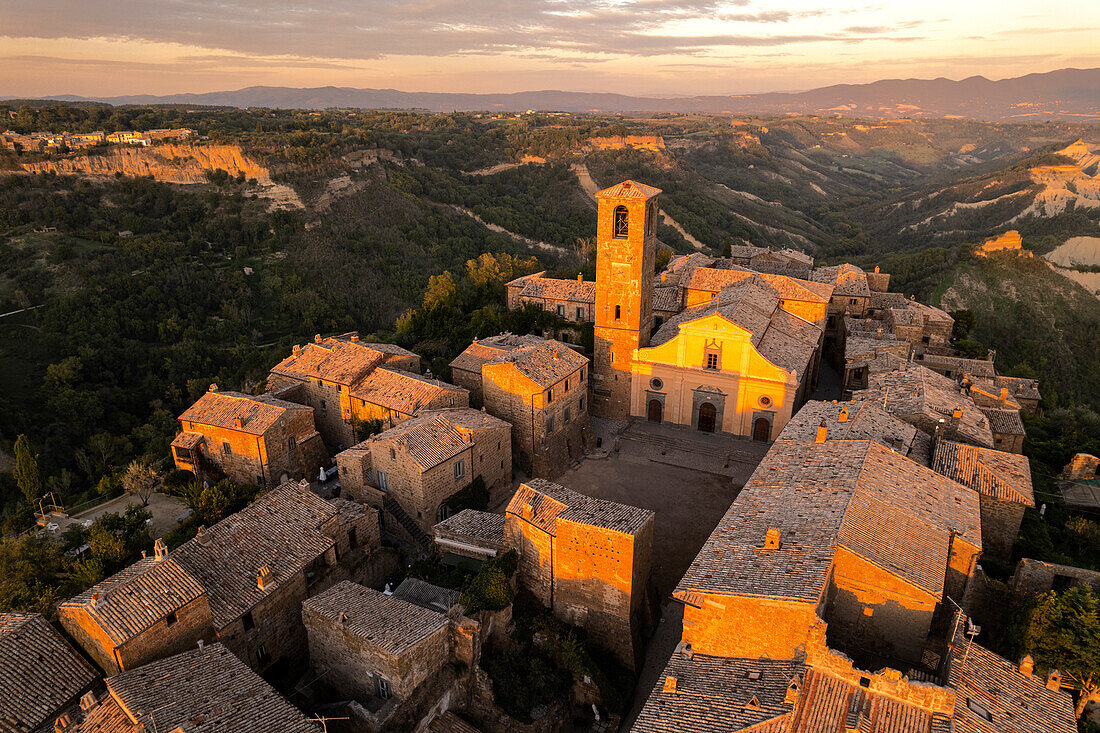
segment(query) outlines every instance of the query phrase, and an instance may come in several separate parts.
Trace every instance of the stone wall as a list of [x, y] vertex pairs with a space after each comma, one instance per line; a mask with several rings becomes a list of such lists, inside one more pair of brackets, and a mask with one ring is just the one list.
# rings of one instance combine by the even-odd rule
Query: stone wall
[[985, 494], [979, 494], [983, 556], [1004, 562], [1009, 562], [1013, 547], [1021, 525], [1025, 507], [1022, 503], [1000, 500]]
[[1062, 477], [1067, 480], [1089, 480], [1097, 477], [1100, 472], [1100, 458], [1086, 453], [1077, 453], [1063, 469]]
[[[278, 586], [259, 603], [250, 610], [254, 628], [245, 630], [245, 616], [241, 616], [218, 630], [218, 639], [236, 656], [255, 671], [261, 673], [270, 665], [283, 658], [301, 665], [307, 658], [306, 634], [302, 621], [301, 602], [312, 593], [304, 571], [300, 571], [291, 577], [279, 582]], [[266, 656], [261, 660], [261, 649]]]
[[1053, 564], [1027, 558], [1023, 558], [1018, 563], [1009, 585], [1016, 594], [1027, 597], [1044, 593], [1053, 589], [1057, 585], [1064, 587], [1086, 584], [1091, 586], [1095, 591], [1100, 592], [1100, 572], [1065, 565]]
[[480, 371], [473, 372], [452, 368], [450, 378], [452, 383], [469, 391], [469, 406], [480, 409], [483, 405], [482, 378]]
[[694, 652], [716, 656], [757, 658], [763, 656], [779, 660], [795, 659], [806, 640], [808, 629], [819, 622], [817, 602], [792, 602], [728, 595], [692, 593], [684, 606], [682, 641], [691, 646]]

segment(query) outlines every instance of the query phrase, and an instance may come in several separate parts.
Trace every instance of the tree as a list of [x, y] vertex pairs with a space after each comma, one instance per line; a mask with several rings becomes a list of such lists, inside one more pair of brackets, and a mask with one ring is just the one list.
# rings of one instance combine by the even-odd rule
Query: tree
[[141, 500], [143, 506], [147, 506], [150, 498], [160, 482], [160, 473], [145, 459], [136, 459], [129, 464], [122, 479], [124, 490], [128, 493], [137, 497]]
[[26, 436], [22, 434], [17, 439], [14, 446], [16, 465], [14, 474], [17, 484], [28, 502], [33, 505], [39, 498], [41, 494], [41, 478], [37, 462], [38, 456], [32, 453], [30, 445]]

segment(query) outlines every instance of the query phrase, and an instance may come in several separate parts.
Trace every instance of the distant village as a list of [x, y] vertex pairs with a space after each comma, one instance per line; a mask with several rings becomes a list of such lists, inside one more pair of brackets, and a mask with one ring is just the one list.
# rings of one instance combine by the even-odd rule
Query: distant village
[[128, 145], [147, 146], [160, 142], [170, 142], [187, 140], [194, 136], [194, 131], [186, 128], [158, 129], [144, 131], [130, 131], [75, 133], [34, 132], [22, 134], [8, 130], [0, 134], [0, 148], [20, 152], [53, 153], [82, 150], [103, 145]]
[[[180, 418], [171, 457], [176, 467], [207, 481], [222, 477], [268, 489], [256, 502], [171, 550], [160, 539], [139, 562], [59, 605], [64, 637], [38, 614], [0, 614], [0, 675], [15, 690], [0, 702], [0, 730], [73, 732], [202, 731], [481, 731], [632, 730], [640, 732], [1072, 733], [1077, 730], [1072, 684], [1055, 669], [1039, 675], [1031, 658], [1006, 660], [974, 641], [986, 594], [982, 558], [1009, 561], [1026, 507], [1036, 506], [1021, 414], [1042, 412], [1039, 382], [997, 374], [992, 360], [961, 357], [952, 348], [952, 316], [889, 290], [890, 274], [846, 264], [821, 267], [806, 253], [735, 244], [723, 258], [699, 253], [676, 256], [655, 276], [659, 189], [625, 180], [598, 193], [596, 281], [528, 275], [507, 283], [508, 308], [534, 307], [558, 315], [557, 328], [534, 336], [505, 333], [474, 341], [451, 364], [450, 382], [424, 371], [419, 355], [392, 344], [368, 342], [356, 333], [317, 336], [291, 350], [271, 371], [262, 395], [210, 387]], [[512, 643], [513, 610], [467, 608], [459, 591], [410, 575], [391, 588], [398, 545], [409, 558], [479, 573], [515, 562], [509, 583], [649, 683], [631, 714], [609, 712], [591, 675], [576, 674], [569, 699], [521, 724], [502, 712], [480, 658]], [[690, 486], [659, 483], [655, 466], [708, 472], [728, 485], [738, 469], [748, 477], [709, 536], [661, 588], [687, 527], [665, 525], [671, 506], [691, 516]], [[1020, 594], [1048, 591], [1057, 576], [1097, 584], [1097, 574], [1023, 561], [1012, 584]], [[568, 486], [591, 465], [638, 479], [618, 496]], [[1098, 460], [1081, 455], [1067, 470], [1079, 478], [1095, 478]], [[583, 329], [594, 328], [594, 352], [579, 347]], [[483, 493], [483, 509], [467, 507], [474, 488]], [[664, 632], [673, 645], [657, 657]]]

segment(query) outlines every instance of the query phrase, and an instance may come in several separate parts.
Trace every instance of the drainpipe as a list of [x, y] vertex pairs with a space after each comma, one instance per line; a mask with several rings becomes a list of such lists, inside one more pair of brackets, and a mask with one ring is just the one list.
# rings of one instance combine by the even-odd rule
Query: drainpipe
[[266, 488], [266, 476], [264, 468], [264, 463], [263, 456], [261, 449], [260, 436], [256, 436], [257, 452], [258, 459], [260, 464], [261, 476], [262, 481], [265, 488]]

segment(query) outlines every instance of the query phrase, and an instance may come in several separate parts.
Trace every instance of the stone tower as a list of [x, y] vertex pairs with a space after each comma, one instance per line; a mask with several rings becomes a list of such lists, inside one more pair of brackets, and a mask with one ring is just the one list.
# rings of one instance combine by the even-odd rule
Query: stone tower
[[648, 345], [652, 327], [652, 305], [655, 257], [657, 244], [656, 233], [659, 189], [628, 180], [596, 193], [598, 208], [594, 348], [591, 376], [592, 395], [589, 413], [601, 417], [623, 420], [629, 418], [631, 393], [631, 366], [634, 349]]

